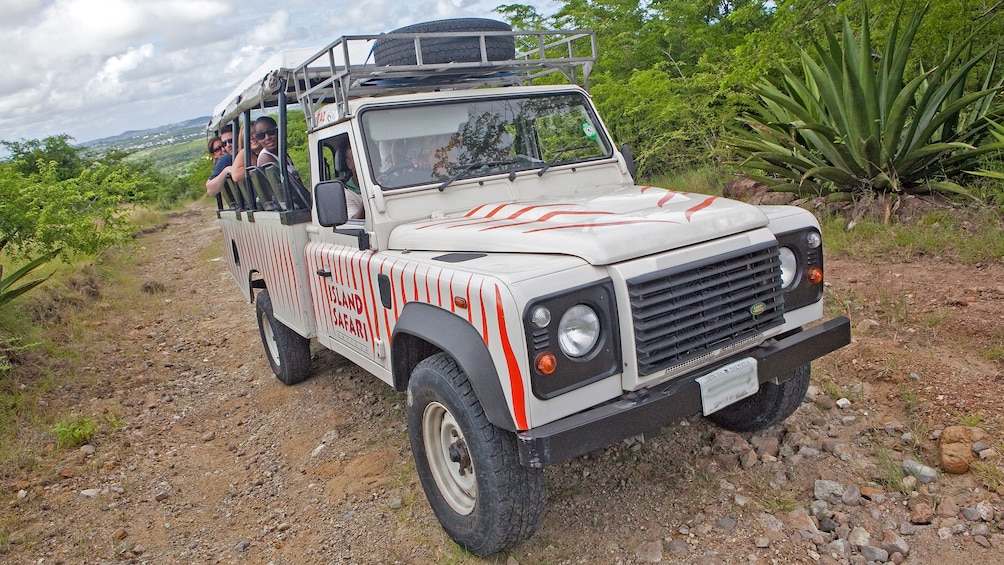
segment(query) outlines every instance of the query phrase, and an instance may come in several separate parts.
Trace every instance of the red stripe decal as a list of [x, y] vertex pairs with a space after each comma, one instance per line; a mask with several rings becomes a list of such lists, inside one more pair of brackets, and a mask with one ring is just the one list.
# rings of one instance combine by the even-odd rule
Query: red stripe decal
[[413, 300], [419, 301], [418, 273], [418, 265], [415, 265], [413, 273], [413, 288], [414, 296]]
[[[372, 317], [372, 325], [376, 339], [381, 339], [381, 332], [377, 316], [379, 311], [377, 304], [376, 292], [374, 284], [375, 276], [371, 265], [375, 255], [374, 253], [369, 253], [366, 259], [365, 269], [363, 272], [363, 276], [368, 289], [368, 293], [371, 304], [373, 308]], [[360, 263], [360, 270], [364, 269], [361, 261]]]
[[455, 313], [456, 309], [455, 304], [453, 298], [453, 279], [456, 273], [455, 271], [451, 272], [450, 280], [448, 286], [448, 296], [447, 298], [449, 302], [451, 312]]
[[[366, 295], [366, 285], [367, 279], [363, 270], [362, 261], [357, 259], [358, 256], [366, 253], [356, 249], [348, 259], [350, 263], [353, 283], [353, 287], [359, 289], [361, 298]], [[371, 355], [375, 346], [374, 321], [370, 313], [370, 309], [367, 300], [363, 299], [362, 302], [369, 334], [369, 340], [371, 344]]]
[[436, 278], [435, 277], [436, 282], [438, 301], [438, 306], [442, 308], [443, 307], [442, 290], [442, 275], [444, 270], [441, 266], [438, 274]]
[[488, 205], [486, 204], [477, 207], [469, 211], [465, 216], [468, 217], [475, 215], [476, 213], [486, 206]]
[[508, 338], [505, 321], [505, 316], [501, 294], [498, 286], [495, 286], [497, 317], [501, 343], [505, 355], [510, 383], [514, 414], [517, 430], [528, 430], [522, 377], [517, 360]]
[[665, 203], [669, 201], [677, 195], [677, 192], [667, 190], [665, 195], [657, 202], [657, 207], [662, 207]]
[[486, 217], [490, 218], [494, 216], [497, 213], [502, 210], [508, 205], [504, 204], [503, 204], [498, 206], [491, 211], [487, 214], [486, 213]]
[[[406, 291], [407, 287], [405, 280], [406, 271], [409, 265], [406, 262], [402, 267], [402, 269], [399, 278], [399, 282], [402, 300], [401, 301], [401, 306], [400, 310], [403, 310], [403, 307], [407, 304], [408, 300], [407, 293]], [[399, 317], [399, 312], [398, 308], [395, 308], [395, 325]]]
[[467, 305], [467, 316], [469, 323], [473, 324], [473, 306], [470, 299], [471, 294], [470, 292], [471, 288], [471, 284], [473, 280], [473, 275], [469, 275], [468, 283], [467, 283], [465, 291], [465, 297]]
[[426, 303], [432, 303], [429, 286], [429, 274], [431, 270], [431, 265], [427, 265], [425, 273], [423, 276], [424, 280], [425, 292], [426, 292], [425, 299]]
[[689, 221], [692, 215], [697, 212], [711, 205], [713, 201], [717, 199], [717, 196], [711, 196], [699, 204], [689, 209], [685, 213], [685, 218]]
[[564, 206], [568, 206], [571, 204], [561, 203], [555, 203], [557, 204], [552, 204], [529, 206], [524, 208], [509, 216], [508, 215], [508, 219], [515, 219], [527, 212], [534, 210], [538, 208], [549, 207]]
[[487, 316], [487, 312], [485, 307], [484, 292], [484, 279], [482, 279], [478, 289], [479, 303], [479, 307], [481, 311], [482, 333], [486, 346], [490, 346], [489, 332]]
[[[387, 329], [389, 339], [392, 334], [389, 317], [389, 308], [382, 308], [385, 325], [386, 330]], [[385, 263], [386, 265], [386, 260], [382, 260], [380, 265], [379, 274], [383, 274]], [[394, 302], [393, 291], [392, 285], [390, 289], [391, 295], [390, 299], [393, 305]], [[390, 281], [391, 277], [388, 274], [388, 280]], [[393, 264], [391, 267], [391, 273], [392, 275]]]

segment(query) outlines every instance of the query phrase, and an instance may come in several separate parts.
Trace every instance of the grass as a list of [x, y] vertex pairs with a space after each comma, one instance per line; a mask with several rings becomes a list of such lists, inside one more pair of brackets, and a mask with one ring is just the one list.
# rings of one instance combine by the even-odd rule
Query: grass
[[971, 427], [978, 427], [984, 420], [984, 413], [976, 411], [978, 412], [967, 412], [963, 413], [957, 412], [953, 414], [953, 415], [960, 425]]
[[[73, 256], [69, 260], [52, 262], [53, 278], [0, 310], [0, 342], [8, 345], [0, 349], [0, 357], [9, 368], [0, 372], [0, 481], [36, 474], [53, 447], [70, 448], [90, 441], [98, 435], [111, 432], [126, 425], [112, 412], [66, 415], [67, 405], [55, 399], [73, 391], [83, 391], [101, 383], [105, 375], [88, 367], [107, 354], [109, 339], [101, 329], [122, 313], [140, 311], [158, 297], [145, 294], [135, 282], [136, 267], [144, 261], [145, 251], [128, 247], [106, 251], [98, 256]], [[162, 215], [134, 209], [130, 217], [141, 227], [162, 223]], [[144, 308], [155, 313], [156, 308]]]
[[874, 444], [873, 453], [877, 461], [878, 475], [874, 480], [889, 490], [897, 490], [909, 495], [909, 493], [903, 482], [905, 475], [900, 462], [893, 458], [892, 453], [889, 449], [879, 444]]
[[996, 455], [985, 460], [977, 460], [969, 467], [974, 476], [980, 480], [987, 489], [993, 492], [1001, 493], [1004, 488], [1004, 441], [995, 444]]
[[666, 188], [678, 191], [721, 196], [723, 187], [733, 176], [723, 169], [715, 167], [703, 167], [698, 169], [684, 172], [674, 175], [666, 175], [635, 181], [640, 184]]
[[918, 256], [934, 256], [967, 264], [987, 263], [999, 261], [1004, 257], [1004, 222], [998, 211], [988, 208], [980, 208], [975, 210], [959, 211], [940, 211], [928, 213], [916, 221], [886, 225], [878, 221], [862, 219], [851, 230], [847, 230], [848, 220], [838, 216], [825, 217], [821, 223], [827, 256], [881, 259], [886, 262], [905, 261]]
[[750, 479], [745, 483], [754, 500], [768, 513], [785, 512], [791, 512], [797, 507], [798, 502], [791, 491], [782, 488], [771, 481], [769, 472], [764, 468], [758, 467], [759, 471], [750, 473]]

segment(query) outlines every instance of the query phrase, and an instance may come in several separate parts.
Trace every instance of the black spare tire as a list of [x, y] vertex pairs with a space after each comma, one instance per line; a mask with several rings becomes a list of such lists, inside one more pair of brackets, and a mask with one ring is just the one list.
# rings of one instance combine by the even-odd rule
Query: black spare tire
[[[422, 58], [424, 64], [438, 64], [454, 62], [478, 62], [482, 61], [479, 35], [464, 37], [452, 37], [421, 39]], [[459, 18], [433, 21], [410, 25], [391, 31], [387, 35], [406, 33], [480, 32], [487, 31], [511, 31], [511, 26], [504, 22], [480, 18]], [[378, 40], [374, 46], [373, 53], [375, 63], [380, 66], [411, 65], [417, 64], [416, 51], [414, 39], [396, 39], [389, 38]], [[515, 47], [514, 38], [510, 36], [485, 36], [485, 44], [488, 61], [510, 60], [515, 57]]]

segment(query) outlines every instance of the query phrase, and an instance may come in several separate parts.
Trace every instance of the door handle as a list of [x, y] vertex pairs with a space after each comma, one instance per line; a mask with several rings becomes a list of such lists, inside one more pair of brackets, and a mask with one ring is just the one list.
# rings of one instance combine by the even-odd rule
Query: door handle
[[328, 270], [321, 268], [320, 268], [316, 270], [316, 274], [322, 277], [330, 277], [332, 276], [332, 272]]

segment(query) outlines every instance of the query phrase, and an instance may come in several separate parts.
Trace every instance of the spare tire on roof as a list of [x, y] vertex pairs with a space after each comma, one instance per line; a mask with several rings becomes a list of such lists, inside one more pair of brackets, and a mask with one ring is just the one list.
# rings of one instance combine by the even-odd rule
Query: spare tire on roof
[[[438, 64], [454, 62], [478, 62], [482, 61], [479, 35], [467, 37], [454, 37], [421, 39], [422, 58], [424, 64]], [[403, 33], [511, 31], [511, 26], [503, 22], [489, 19], [475, 18], [461, 18], [439, 20], [410, 25], [391, 31], [387, 35]], [[373, 49], [374, 62], [379, 66], [412, 65], [417, 64], [416, 51], [414, 39], [378, 39]], [[515, 59], [514, 37], [508, 36], [485, 36], [485, 43], [488, 60], [494, 61]]]

